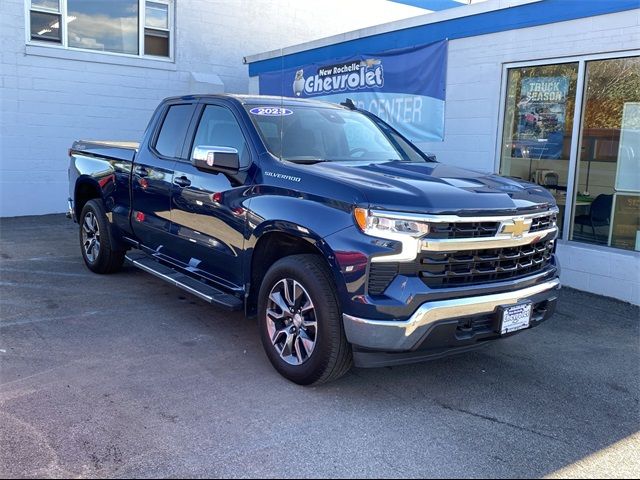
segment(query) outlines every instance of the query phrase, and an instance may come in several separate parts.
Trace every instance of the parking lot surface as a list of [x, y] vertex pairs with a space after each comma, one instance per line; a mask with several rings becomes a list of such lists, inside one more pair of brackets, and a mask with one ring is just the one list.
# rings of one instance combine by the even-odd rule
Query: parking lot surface
[[218, 477], [635, 477], [640, 476], [640, 311], [631, 305], [564, 288], [555, 317], [545, 325], [462, 356], [401, 367], [354, 371], [335, 383], [311, 388], [299, 387], [281, 378], [268, 362], [260, 344], [255, 322], [217, 309], [130, 266], [110, 277], [91, 274], [83, 265], [77, 241], [77, 227], [60, 215], [0, 220], [0, 476], [157, 477], [207, 476]]

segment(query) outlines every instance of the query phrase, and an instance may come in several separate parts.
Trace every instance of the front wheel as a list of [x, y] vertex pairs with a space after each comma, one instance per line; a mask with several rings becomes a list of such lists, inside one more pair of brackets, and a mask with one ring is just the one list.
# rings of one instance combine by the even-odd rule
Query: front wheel
[[268, 358], [279, 373], [289, 380], [301, 385], [319, 384], [334, 380], [344, 375], [352, 366], [352, 353], [344, 332], [339, 304], [331, 273], [320, 256], [303, 254], [285, 257], [274, 264], [266, 274], [260, 289], [258, 310], [261, 339]]
[[81, 250], [85, 264], [92, 272], [103, 274], [116, 272], [123, 266], [125, 251], [114, 249], [111, 240], [109, 232], [109, 224], [106, 217], [106, 213], [100, 201], [94, 199], [88, 201], [83, 208], [80, 217], [80, 230], [79, 234], [80, 238]]

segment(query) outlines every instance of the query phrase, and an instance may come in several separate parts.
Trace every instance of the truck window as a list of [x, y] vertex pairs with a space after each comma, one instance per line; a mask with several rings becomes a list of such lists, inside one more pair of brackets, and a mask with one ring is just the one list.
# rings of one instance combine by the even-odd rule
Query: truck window
[[173, 105], [167, 111], [155, 144], [155, 150], [160, 154], [167, 157], [179, 157], [179, 152], [183, 145], [184, 139], [190, 122], [193, 109], [193, 105], [189, 104]]
[[240, 168], [250, 165], [250, 154], [244, 136], [238, 123], [235, 117], [231, 111], [225, 107], [214, 105], [208, 105], [203, 112], [195, 137], [192, 147], [192, 151], [197, 146], [218, 146], [234, 148], [237, 150], [240, 158]]
[[[384, 129], [370, 118], [362, 113], [339, 108], [289, 105], [285, 108], [269, 107], [259, 107], [255, 105], [245, 105], [246, 109], [259, 132], [268, 150], [275, 156], [283, 160], [304, 162], [317, 160], [324, 161], [400, 161], [423, 162], [427, 160], [417, 150], [388, 128]], [[280, 109], [286, 113], [279, 113]]]

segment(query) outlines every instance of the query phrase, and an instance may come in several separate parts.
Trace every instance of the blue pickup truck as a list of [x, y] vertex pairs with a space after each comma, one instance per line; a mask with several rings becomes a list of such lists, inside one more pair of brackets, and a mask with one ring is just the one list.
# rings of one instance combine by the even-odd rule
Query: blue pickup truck
[[419, 150], [391, 126], [369, 112], [357, 110], [351, 101], [336, 105], [306, 100], [257, 96], [205, 95], [165, 99], [152, 116], [141, 143], [76, 141], [70, 150], [70, 215], [79, 225], [79, 238], [83, 260], [91, 271], [105, 275], [119, 270], [125, 261], [224, 309], [243, 310], [248, 317], [256, 317], [264, 349], [273, 366], [286, 378], [303, 386], [339, 379], [354, 365], [362, 367], [390, 366], [460, 353], [541, 324], [553, 314], [559, 289], [559, 267], [555, 254], [557, 208], [552, 195], [537, 185], [442, 164]]

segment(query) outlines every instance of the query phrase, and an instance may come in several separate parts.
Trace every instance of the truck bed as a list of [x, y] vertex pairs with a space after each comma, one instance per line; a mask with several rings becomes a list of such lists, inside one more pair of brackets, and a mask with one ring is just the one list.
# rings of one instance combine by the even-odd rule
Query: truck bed
[[70, 152], [75, 153], [79, 153], [132, 162], [139, 147], [139, 142], [125, 141], [106, 141], [84, 140], [74, 142]]

